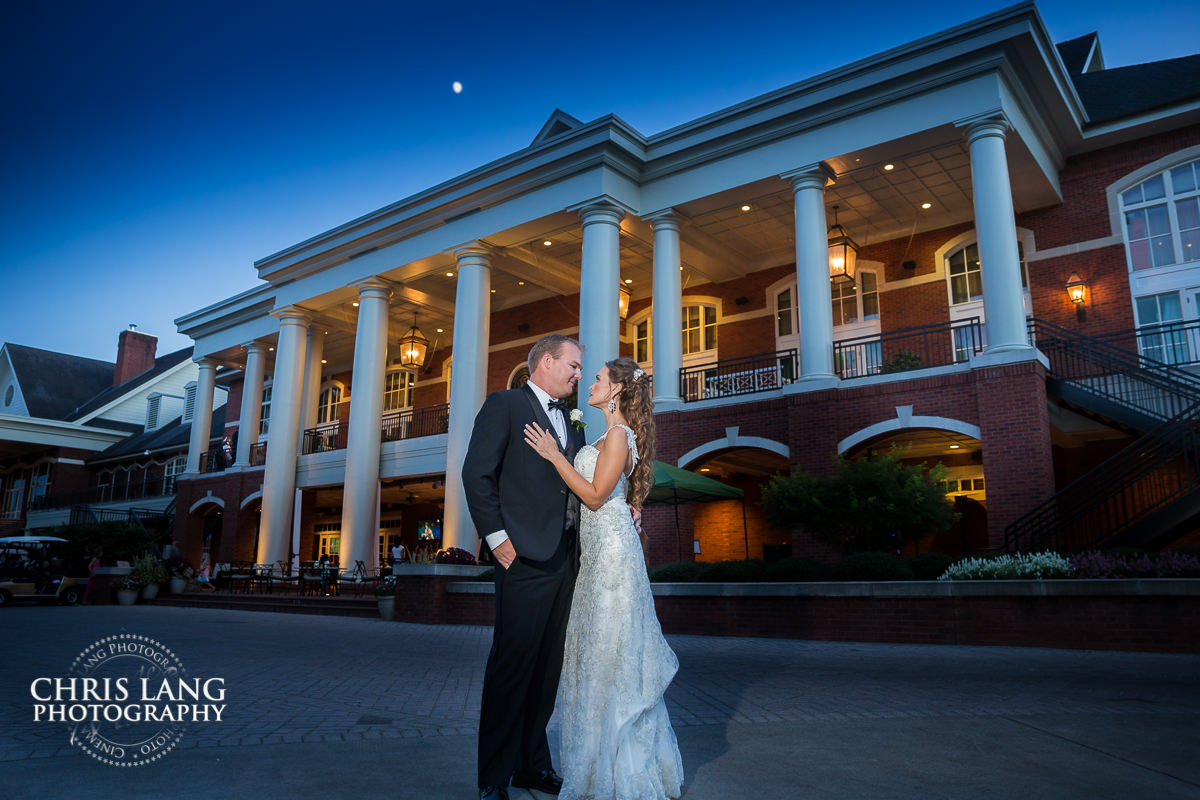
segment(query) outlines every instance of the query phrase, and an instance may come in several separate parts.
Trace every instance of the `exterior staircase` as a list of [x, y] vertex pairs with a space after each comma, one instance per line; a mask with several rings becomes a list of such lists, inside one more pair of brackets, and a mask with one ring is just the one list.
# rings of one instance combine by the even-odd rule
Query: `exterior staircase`
[[1185, 369], [1138, 355], [1132, 332], [1122, 341], [1096, 339], [1035, 319], [1031, 329], [1037, 348], [1049, 358], [1048, 394], [1080, 413], [1100, 418], [1142, 435], [1117, 454], [1099, 464], [1006, 528], [1006, 550], [1012, 552], [1055, 551], [1067, 553], [1102, 547], [1126, 546], [1152, 549], [1169, 544], [1200, 517], [1200, 378]]

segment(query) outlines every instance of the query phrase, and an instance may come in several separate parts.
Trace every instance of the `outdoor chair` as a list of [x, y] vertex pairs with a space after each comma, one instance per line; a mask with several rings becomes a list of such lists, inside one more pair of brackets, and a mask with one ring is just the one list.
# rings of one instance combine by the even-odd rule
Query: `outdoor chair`
[[228, 577], [229, 583], [230, 593], [249, 592], [251, 583], [253, 564], [247, 561], [234, 561], [230, 563], [230, 569]]

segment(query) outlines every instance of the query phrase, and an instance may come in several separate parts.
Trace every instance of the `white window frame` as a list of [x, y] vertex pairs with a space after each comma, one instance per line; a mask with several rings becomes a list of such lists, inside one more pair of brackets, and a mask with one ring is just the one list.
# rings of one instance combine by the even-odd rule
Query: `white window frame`
[[[345, 399], [345, 385], [339, 381], [329, 381], [321, 385], [318, 395], [317, 418], [317, 429], [325, 429], [334, 427], [338, 424], [339, 420], [336, 410]], [[337, 401], [331, 400], [333, 391], [337, 391]], [[324, 415], [325, 419], [320, 418]]]
[[260, 443], [267, 441], [269, 432], [273, 394], [273, 380], [268, 380], [263, 383], [262, 393], [260, 401], [260, 413], [259, 428], [257, 436], [257, 442]]
[[[683, 302], [681, 307], [681, 328], [679, 332], [681, 343], [682, 362], [684, 367], [719, 360], [719, 347], [720, 343], [719, 330], [722, 320], [720, 299], [714, 298], [702, 298], [694, 296], [684, 296], [687, 302]], [[685, 352], [685, 343], [682, 338], [686, 329], [682, 327], [685, 322], [684, 316], [689, 308], [700, 308], [700, 324], [698, 329], [700, 333], [702, 348], [690, 353]], [[708, 326], [704, 320], [704, 309], [712, 309], [713, 313], [712, 327], [713, 331], [714, 344], [712, 348], [703, 347], [705, 339], [705, 330]]]
[[[407, 410], [413, 408], [413, 400], [417, 378], [417, 374], [415, 370], [407, 368], [390, 368], [385, 372], [384, 381], [383, 413], [387, 414]], [[389, 380], [402, 374], [408, 376], [408, 382], [405, 386], [403, 380], [393, 389], [389, 389]], [[400, 401], [397, 405], [389, 405], [393, 398]]]
[[[972, 244], [978, 244], [977, 231], [972, 229], [944, 243], [935, 253], [935, 262], [943, 272], [949, 312], [949, 321], [954, 322], [978, 316], [981, 325], [986, 322], [985, 306], [983, 297], [956, 304], [953, 300], [949, 260], [952, 255]], [[1031, 230], [1018, 227], [1016, 233], [1020, 248], [1022, 276], [1025, 284], [1022, 291], [1022, 302], [1026, 319], [1033, 315], [1032, 301], [1028, 283], [1028, 266], [1036, 252], [1035, 238]], [[986, 339], [986, 326], [982, 335]], [[978, 343], [986, 346], [986, 341]]]
[[[1127, 266], [1132, 273], [1200, 263], [1200, 227], [1190, 227], [1185, 233], [1180, 220], [1180, 207], [1185, 204], [1195, 205], [1200, 203], [1200, 156], [1184, 159], [1133, 182], [1116, 193], [1121, 215], [1121, 233], [1125, 245]], [[1129, 215], [1161, 207], [1166, 211], [1167, 231], [1157, 236], [1148, 231], [1145, 238], [1137, 241], [1152, 241], [1157, 238], [1170, 245], [1170, 251], [1159, 250], [1157, 254], [1169, 256], [1170, 261], [1136, 268], [1134, 261], [1134, 245], [1130, 237]], [[1131, 193], [1155, 182], [1163, 193], [1159, 196], [1149, 199], [1128, 197]], [[1189, 171], [1193, 186], [1189, 189], [1177, 188], [1177, 172]], [[1147, 252], [1153, 262], [1155, 253], [1151, 244], [1151, 250]]]

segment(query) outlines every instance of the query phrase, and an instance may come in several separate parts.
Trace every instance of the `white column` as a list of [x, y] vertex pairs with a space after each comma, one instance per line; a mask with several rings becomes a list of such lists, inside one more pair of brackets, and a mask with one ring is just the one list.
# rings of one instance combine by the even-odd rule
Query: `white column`
[[198, 371], [197, 383], [193, 417], [191, 423], [186, 473], [197, 474], [201, 468], [201, 457], [208, 449], [211, 436], [211, 422], [214, 398], [216, 362], [206, 358], [197, 359]]
[[265, 366], [265, 358], [266, 348], [264, 344], [252, 341], [243, 345], [246, 356], [238, 430], [238, 442], [234, 467], [249, 467], [251, 449], [257, 442], [259, 433]]
[[1023, 304], [1013, 201], [1005, 148], [1006, 133], [1009, 125], [1002, 115], [963, 123], [969, 145], [975, 218], [983, 290], [988, 353], [1008, 351], [1029, 348]]
[[322, 364], [325, 333], [323, 326], [313, 323], [308, 326], [306, 356], [301, 405], [301, 431], [317, 427], [320, 390], [322, 380]]
[[682, 364], [682, 334], [681, 317], [682, 299], [679, 218], [673, 211], [667, 210], [643, 217], [652, 225], [654, 238], [652, 298], [653, 302], [652, 321], [653, 391], [655, 405], [662, 410], [681, 403], [679, 374]]
[[309, 313], [293, 306], [272, 313], [281, 320], [275, 355], [272, 392], [272, 415], [263, 480], [259, 541], [257, 562], [270, 563], [287, 559], [292, 525], [298, 445], [300, 437], [300, 400], [306, 344], [306, 327], [310, 321]]
[[387, 356], [388, 310], [392, 291], [386, 282], [373, 278], [356, 284], [359, 294], [358, 324], [356, 330], [353, 379], [351, 393], [342, 515], [340, 565], [343, 570], [353, 569], [360, 559], [369, 570], [375, 567], [378, 548], [376, 528], [384, 384]]
[[443, 542], [445, 547], [458, 547], [469, 552], [478, 552], [478, 538], [467, 507], [461, 474], [475, 418], [485, 398], [490, 330], [490, 289], [491, 251], [480, 242], [473, 242], [454, 251], [457, 261], [457, 282], [453, 336], [449, 417], [447, 441]]
[[800, 318], [800, 381], [835, 379], [832, 349], [832, 312], [825, 205], [825, 187], [834, 180], [835, 174], [825, 164], [816, 164], [783, 175], [793, 186], [795, 210], [795, 236], [798, 307]]
[[587, 390], [604, 363], [619, 356], [619, 298], [620, 276], [619, 243], [620, 223], [625, 214], [625, 209], [604, 198], [576, 209], [581, 216], [583, 229], [579, 326], [579, 340], [583, 346], [582, 377], [579, 387], [579, 406], [583, 411], [583, 419], [593, 432], [603, 431], [603, 413], [586, 405]]

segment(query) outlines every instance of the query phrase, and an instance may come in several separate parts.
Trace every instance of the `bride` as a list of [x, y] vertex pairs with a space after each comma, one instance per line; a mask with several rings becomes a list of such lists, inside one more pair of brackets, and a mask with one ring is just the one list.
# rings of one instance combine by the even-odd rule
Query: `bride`
[[566, 634], [566, 649], [556, 709], [561, 717], [563, 784], [560, 797], [570, 800], [661, 800], [680, 797], [683, 774], [681, 758], [662, 695], [678, 669], [678, 660], [663, 636], [655, 612], [640, 540], [629, 507], [639, 508], [653, 485], [654, 421], [649, 379], [631, 358], [622, 357], [605, 363], [589, 390], [588, 404], [604, 411], [606, 430], [595, 442], [580, 449], [572, 466], [558, 447], [556, 438], [535, 424], [525, 427], [526, 442], [554, 466], [583, 504], [580, 532], [581, 561]]

